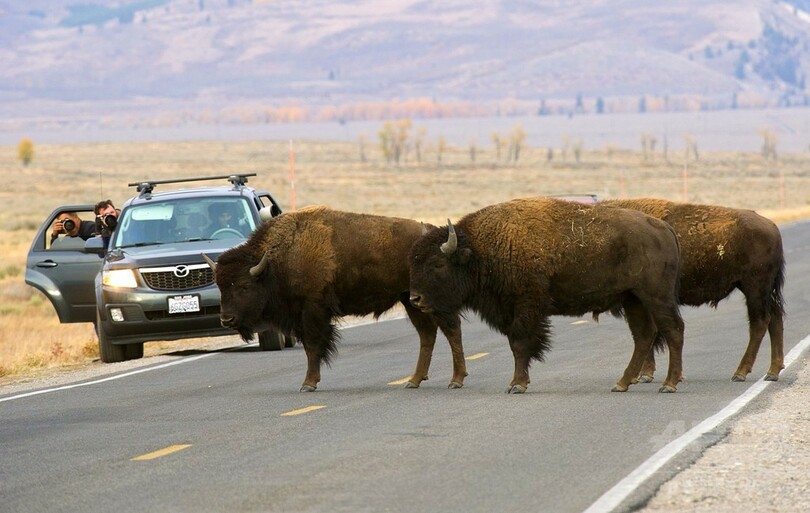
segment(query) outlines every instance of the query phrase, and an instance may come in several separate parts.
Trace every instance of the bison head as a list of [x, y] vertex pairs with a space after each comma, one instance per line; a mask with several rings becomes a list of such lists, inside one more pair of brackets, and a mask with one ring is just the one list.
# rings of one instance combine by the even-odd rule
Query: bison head
[[425, 312], [432, 313], [437, 316], [455, 316], [462, 306], [470, 286], [472, 269], [470, 265], [472, 252], [464, 236], [458, 234], [449, 219], [447, 228], [433, 228], [426, 231], [413, 245], [409, 254], [410, 276], [410, 303]]
[[254, 265], [256, 259], [242, 247], [236, 247], [223, 253], [216, 263], [204, 255], [205, 260], [214, 271], [215, 280], [220, 292], [220, 321], [222, 326], [236, 330], [245, 341], [253, 340], [254, 333], [270, 328], [265, 310], [269, 304], [268, 284], [261, 277], [267, 266], [266, 256]]

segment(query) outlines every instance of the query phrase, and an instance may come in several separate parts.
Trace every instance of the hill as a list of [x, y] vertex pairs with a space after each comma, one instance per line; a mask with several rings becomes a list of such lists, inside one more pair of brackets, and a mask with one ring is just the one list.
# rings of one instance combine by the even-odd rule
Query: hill
[[676, 2], [650, 2], [645, 0], [575, 1], [542, 1], [486, 0], [481, 2], [400, 0], [319, 1], [179, 0], [130, 0], [101, 2], [97, 0], [3, 0], [0, 4], [0, 105], [4, 114], [0, 130], [23, 130], [27, 127], [84, 123], [119, 126], [176, 125], [187, 123], [261, 123], [281, 121], [382, 119], [399, 116], [428, 117], [546, 114], [584, 112], [680, 111], [808, 105], [806, 76], [810, 66], [810, 0], [680, 0]]

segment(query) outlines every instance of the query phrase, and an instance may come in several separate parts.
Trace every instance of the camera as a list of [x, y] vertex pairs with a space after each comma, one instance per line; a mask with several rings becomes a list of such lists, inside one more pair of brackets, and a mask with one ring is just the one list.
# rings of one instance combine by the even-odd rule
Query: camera
[[115, 228], [117, 224], [117, 216], [111, 213], [101, 215], [96, 216], [96, 225], [97, 233], [111, 233]]
[[75, 222], [72, 220], [68, 218], [62, 220], [62, 226], [65, 232], [70, 232], [74, 230], [76, 226]]

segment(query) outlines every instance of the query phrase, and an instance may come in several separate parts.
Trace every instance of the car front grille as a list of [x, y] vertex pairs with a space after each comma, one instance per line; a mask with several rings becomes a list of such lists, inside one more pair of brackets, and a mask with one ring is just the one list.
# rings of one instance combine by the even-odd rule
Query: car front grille
[[214, 272], [208, 264], [196, 264], [192, 265], [181, 265], [168, 267], [140, 269], [146, 285], [155, 290], [170, 291], [180, 291], [189, 290], [206, 286], [214, 283]]

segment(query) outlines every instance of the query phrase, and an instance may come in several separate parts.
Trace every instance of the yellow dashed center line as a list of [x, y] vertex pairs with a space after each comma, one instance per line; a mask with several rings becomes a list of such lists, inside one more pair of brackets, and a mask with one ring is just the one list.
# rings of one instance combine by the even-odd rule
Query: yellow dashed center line
[[570, 323], [573, 325], [586, 324], [590, 322], [587, 320], [580, 320]]
[[482, 353], [477, 353], [472, 355], [465, 358], [467, 360], [475, 360], [483, 357], [488, 355], [490, 353], [484, 352], [480, 352]]
[[404, 384], [410, 380], [412, 378], [409, 376], [399, 380], [393, 381], [388, 383], [388, 385], [400, 385]]
[[189, 444], [178, 444], [176, 445], [172, 445], [162, 449], [132, 458], [130, 461], [139, 461], [150, 460], [162, 457], [185, 449], [192, 446]]
[[325, 408], [325, 405], [315, 405], [307, 407], [287, 412], [281, 414], [281, 416], [294, 416], [306, 413], [320, 409]]

